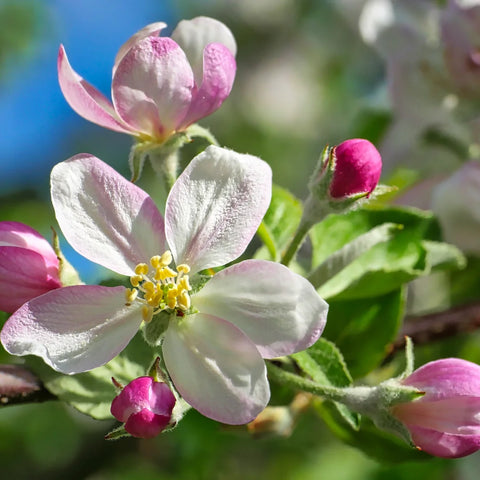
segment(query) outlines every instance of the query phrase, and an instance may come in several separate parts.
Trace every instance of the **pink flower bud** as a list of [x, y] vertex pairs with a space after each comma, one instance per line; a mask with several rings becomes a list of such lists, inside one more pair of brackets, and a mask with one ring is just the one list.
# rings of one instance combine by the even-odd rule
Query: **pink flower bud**
[[330, 196], [335, 199], [342, 199], [353, 195], [360, 194], [370, 195], [377, 185], [381, 174], [382, 164], [381, 156], [373, 144], [367, 140], [363, 139], [350, 139], [333, 148], [334, 161], [335, 161], [333, 177], [330, 187]]
[[480, 366], [464, 360], [453, 358], [449, 358], [431, 362], [418, 369], [405, 379], [402, 384], [414, 387], [426, 394], [413, 402], [399, 404], [393, 407], [392, 412], [408, 428], [415, 444], [422, 450], [432, 455], [447, 458], [455, 458], [469, 455], [480, 449]]
[[59, 275], [59, 261], [55, 252], [47, 240], [32, 228], [22, 223], [10, 221], [2, 221], [0, 225], [0, 310], [12, 313], [26, 302], [53, 289], [61, 287]]
[[172, 412], [176, 402], [175, 397], [166, 383], [154, 381], [151, 377], [146, 376], [137, 378], [130, 382], [113, 401], [111, 407], [111, 413], [118, 420], [125, 423], [125, 430], [133, 436], [139, 438], [151, 438], [156, 436], [168, 426], [171, 420]]

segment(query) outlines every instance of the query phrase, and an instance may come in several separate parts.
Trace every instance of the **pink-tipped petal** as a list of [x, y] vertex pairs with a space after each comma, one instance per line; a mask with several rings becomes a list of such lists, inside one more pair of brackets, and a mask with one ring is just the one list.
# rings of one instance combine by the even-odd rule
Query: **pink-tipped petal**
[[435, 401], [458, 397], [459, 395], [464, 396], [473, 396], [480, 397], [480, 367], [472, 362], [457, 358], [447, 358], [430, 362], [417, 369], [401, 383], [411, 386], [428, 393], [416, 402]]
[[449, 398], [441, 400], [429, 400], [430, 395], [426, 394], [423, 398], [427, 397], [427, 401], [420, 401], [421, 398], [412, 402], [399, 404], [394, 408], [395, 414], [400, 420], [407, 424], [416, 425], [450, 434], [473, 435], [480, 436], [480, 399], [476, 396], [467, 396], [459, 395], [454, 398]]
[[237, 48], [235, 40], [231, 31], [221, 22], [212, 18], [200, 16], [190, 20], [184, 20], [180, 21], [170, 37], [179, 44], [186, 55], [193, 71], [196, 85], [200, 86], [202, 82], [204, 61], [204, 50], [206, 46], [212, 43], [218, 43], [226, 46], [234, 58], [236, 54]]
[[0, 246], [14, 246], [24, 248], [38, 253], [43, 257], [46, 266], [58, 270], [59, 261], [55, 252], [52, 247], [45, 238], [32, 228], [22, 223], [13, 221], [2, 221], [0, 224]]
[[476, 435], [454, 435], [416, 426], [409, 426], [413, 442], [422, 450], [431, 455], [444, 458], [458, 458], [472, 454], [480, 449], [480, 436]]
[[239, 328], [253, 341], [264, 358], [272, 358], [287, 355], [307, 348], [317, 340], [323, 331], [327, 319], [328, 305], [317, 293], [311, 284], [304, 278], [294, 273], [282, 265], [272, 262], [260, 260], [246, 260], [225, 269], [215, 275], [194, 297], [194, 305], [200, 312], [222, 318], [232, 323]]
[[223, 265], [235, 259], [243, 253], [256, 231], [268, 207], [271, 197], [271, 169], [266, 163], [256, 157], [213, 146], [209, 146], [206, 150], [192, 160], [173, 186], [166, 203], [165, 224], [167, 240], [176, 262], [188, 264], [194, 272], [210, 267]]
[[120, 421], [125, 423], [132, 413], [136, 413], [145, 408], [149, 408], [155, 414], [170, 416], [176, 400], [169, 387], [164, 383], [154, 381], [151, 377], [146, 376], [133, 379], [112, 402], [111, 411], [112, 415]]
[[147, 37], [133, 46], [125, 55], [119, 64], [114, 76], [112, 84], [112, 95], [115, 108], [120, 117], [133, 129], [142, 134], [162, 139], [175, 130], [185, 116], [191, 102], [194, 84], [192, 72], [185, 55], [178, 45], [169, 38]]
[[90, 370], [105, 364], [122, 351], [137, 331], [142, 321], [141, 309], [137, 306], [126, 307], [125, 302], [125, 288], [79, 285], [54, 290], [32, 300], [25, 304], [10, 317], [5, 324], [1, 333], [1, 340], [5, 349], [14, 356], [33, 355], [39, 356], [54, 369], [63, 373], [72, 374]]
[[0, 310], [11, 313], [15, 311], [26, 302], [51, 290], [61, 287], [60, 281], [58, 277], [58, 268], [55, 272], [52, 268], [48, 268], [43, 257], [34, 251], [23, 248], [17, 247], [0, 246]]
[[57, 63], [59, 83], [63, 94], [66, 100], [75, 112], [86, 119], [96, 124], [115, 131], [125, 133], [132, 133], [128, 127], [122, 123], [115, 112], [112, 104], [104, 95], [75, 72], [70, 65], [63, 46], [60, 46], [59, 50]]
[[163, 351], [165, 362], [176, 388], [185, 400], [202, 414], [217, 421], [229, 424], [244, 424], [254, 419], [267, 404], [270, 395], [264, 362], [255, 346], [241, 331], [231, 324], [219, 318], [201, 314], [195, 314], [171, 322], [165, 336]]
[[235, 58], [224, 44], [212, 43], [207, 46], [204, 51], [204, 57], [203, 80], [199, 88], [194, 94], [190, 107], [186, 116], [182, 121], [182, 126], [186, 126], [200, 119], [209, 115], [218, 109], [231, 92], [235, 76], [236, 68]]
[[158, 435], [170, 422], [171, 416], [158, 415], [145, 408], [131, 415], [125, 423], [125, 430], [134, 437], [139, 438], [152, 438]]
[[162, 29], [163, 29], [168, 25], [163, 22], [155, 22], [144, 27], [127, 40], [120, 48], [115, 58], [113, 70], [113, 75], [114, 75], [118, 65], [128, 51], [137, 43], [145, 38], [150, 36], [154, 37], [158, 36]]
[[68, 242], [81, 254], [90, 260], [121, 274], [132, 275], [135, 267], [138, 263], [147, 262], [151, 256], [162, 254], [165, 250], [163, 218], [152, 200], [147, 193], [127, 180], [106, 164], [94, 156], [87, 154], [81, 154], [54, 166], [51, 176], [51, 187], [52, 201], [58, 222]]

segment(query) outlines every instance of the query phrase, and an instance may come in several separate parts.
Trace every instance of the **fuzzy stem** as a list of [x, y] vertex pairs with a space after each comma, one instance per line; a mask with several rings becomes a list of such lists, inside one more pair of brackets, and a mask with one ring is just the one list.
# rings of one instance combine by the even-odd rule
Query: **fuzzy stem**
[[303, 218], [302, 219], [293, 239], [288, 246], [287, 250], [285, 252], [282, 257], [281, 262], [283, 265], [288, 266], [291, 261], [300, 247], [314, 223]]
[[349, 393], [352, 389], [351, 387], [343, 388], [329, 387], [320, 385], [313, 381], [284, 370], [278, 367], [271, 362], [267, 362], [267, 368], [269, 377], [273, 380], [281, 384], [285, 384], [300, 390], [314, 394], [333, 401], [345, 402]]

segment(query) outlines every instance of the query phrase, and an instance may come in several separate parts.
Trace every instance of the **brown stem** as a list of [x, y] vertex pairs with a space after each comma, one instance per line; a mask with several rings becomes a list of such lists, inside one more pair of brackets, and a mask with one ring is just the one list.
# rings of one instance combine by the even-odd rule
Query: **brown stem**
[[412, 316], [406, 317], [404, 324], [397, 339], [393, 344], [389, 353], [389, 357], [398, 351], [404, 349], [405, 345], [405, 336], [410, 337], [415, 345], [420, 345], [429, 343], [463, 333], [468, 333], [480, 328], [480, 302], [465, 305], [457, 306], [445, 311], [438, 312], [420, 316]]

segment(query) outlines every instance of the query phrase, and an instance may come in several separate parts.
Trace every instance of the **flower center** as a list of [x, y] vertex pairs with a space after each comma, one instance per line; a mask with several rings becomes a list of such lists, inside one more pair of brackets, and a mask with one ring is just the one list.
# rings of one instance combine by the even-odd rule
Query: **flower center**
[[145, 263], [138, 264], [135, 268], [135, 274], [130, 279], [132, 287], [126, 290], [126, 300], [128, 305], [136, 301], [144, 304], [142, 310], [143, 321], [148, 322], [152, 319], [154, 315], [164, 310], [169, 310], [176, 311], [178, 315], [182, 316], [186, 310], [190, 308], [191, 303], [189, 293], [191, 289], [188, 273], [190, 272], [190, 267], [185, 264], [178, 265], [176, 270], [169, 267], [173, 259], [170, 251], [166, 251], [162, 256], [156, 255], [150, 259], [150, 266]]

